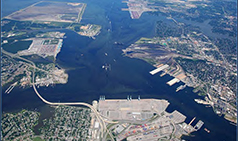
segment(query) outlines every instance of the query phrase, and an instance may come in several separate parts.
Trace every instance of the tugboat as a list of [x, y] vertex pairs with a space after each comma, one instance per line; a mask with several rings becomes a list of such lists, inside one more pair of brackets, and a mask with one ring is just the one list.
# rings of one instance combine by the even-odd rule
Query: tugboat
[[211, 133], [209, 132], [211, 131], [206, 128], [203, 129], [208, 133]]

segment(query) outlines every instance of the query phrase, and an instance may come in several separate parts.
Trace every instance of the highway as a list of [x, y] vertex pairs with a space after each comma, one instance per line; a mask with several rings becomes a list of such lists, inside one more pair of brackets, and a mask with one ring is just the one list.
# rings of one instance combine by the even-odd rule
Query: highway
[[[25, 61], [31, 64], [32, 64], [32, 65], [34, 69], [33, 68], [32, 79], [32, 85], [35, 92], [40, 99], [45, 103], [51, 105], [80, 105], [89, 107], [94, 113], [96, 116], [99, 122], [101, 129], [101, 139], [106, 138], [104, 137], [103, 136], [105, 132], [105, 129], [107, 133], [111, 136], [112, 140], [114, 140], [109, 130], [108, 131], [104, 120], [101, 116], [93, 106], [87, 103], [81, 102], [59, 102], [61, 103], [47, 101], [47, 100], [43, 98], [37, 90], [35, 84], [35, 69], [37, 68], [34, 62], [31, 61], [21, 57], [15, 54], [10, 53], [6, 51], [2, 48], [1, 49], [2, 53], [3, 53], [13, 58], [17, 58]], [[105, 121], [108, 122], [110, 121]]]

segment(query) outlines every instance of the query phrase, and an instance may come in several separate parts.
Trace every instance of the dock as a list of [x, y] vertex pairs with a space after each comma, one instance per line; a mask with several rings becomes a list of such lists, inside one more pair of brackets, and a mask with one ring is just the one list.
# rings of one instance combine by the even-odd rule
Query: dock
[[170, 66], [166, 64], [164, 65], [159, 67], [151, 71], [150, 70], [150, 74], [154, 75], [155, 74], [169, 67]]
[[[139, 99], [141, 100], [136, 99], [132, 99], [132, 95], [128, 95], [126, 99], [113, 99], [103, 100], [99, 100], [98, 106], [99, 114], [112, 120], [129, 121], [135, 122], [134, 121], [142, 122], [142, 121], [153, 118], [155, 111], [157, 115], [159, 115], [166, 110], [166, 109], [170, 103], [166, 100], [161, 99]], [[174, 118], [176, 121], [180, 119], [179, 117], [182, 116], [179, 114], [174, 114], [173, 120]]]
[[204, 122], [200, 120], [198, 122], [194, 127], [195, 130], [198, 130], [203, 126]]
[[170, 87], [171, 86], [176, 83], [179, 82], [180, 82], [180, 80], [176, 78], [173, 78], [173, 79], [167, 82], [166, 85], [167, 83]]
[[11, 84], [5, 92], [5, 93], [9, 94], [17, 84], [17, 82], [13, 83], [15, 84]]
[[195, 116], [190, 122], [188, 125], [191, 125], [192, 123], [196, 118]]

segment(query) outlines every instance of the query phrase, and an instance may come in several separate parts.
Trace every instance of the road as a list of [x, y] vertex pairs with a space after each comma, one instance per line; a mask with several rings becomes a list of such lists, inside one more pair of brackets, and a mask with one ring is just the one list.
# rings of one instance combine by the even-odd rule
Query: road
[[[32, 65], [34, 69], [33, 68], [32, 79], [32, 85], [35, 92], [40, 99], [45, 103], [51, 105], [80, 105], [89, 107], [94, 113], [96, 116], [99, 122], [101, 129], [101, 136], [102, 140], [104, 138], [103, 136], [105, 132], [106, 129], [107, 134], [108, 132], [111, 137], [113, 141], [114, 140], [110, 133], [109, 129], [108, 131], [104, 120], [101, 116], [93, 106], [87, 103], [81, 102], [61, 102], [59, 103], [55, 102], [51, 102], [43, 98], [40, 94], [36, 88], [35, 83], [35, 69], [37, 68], [34, 62], [31, 61], [21, 57], [15, 54], [10, 53], [6, 51], [2, 48], [1, 49], [2, 53], [3, 53], [13, 58], [17, 58], [25, 61], [31, 64], [32, 64]], [[107, 122], [109, 122], [108, 120]]]

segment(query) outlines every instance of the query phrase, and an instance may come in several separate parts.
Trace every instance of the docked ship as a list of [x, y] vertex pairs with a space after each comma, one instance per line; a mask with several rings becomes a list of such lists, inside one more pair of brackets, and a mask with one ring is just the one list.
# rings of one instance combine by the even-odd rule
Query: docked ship
[[166, 73], [167, 72], [163, 72], [160, 76], [161, 77], [163, 77]]
[[196, 103], [197, 102], [199, 104], [211, 105], [210, 104], [210, 103], [206, 101], [199, 99], [194, 99]]
[[185, 85], [179, 85], [181, 86], [177, 87], [176, 92], [180, 91], [178, 90], [182, 90], [186, 87], [186, 83]]

